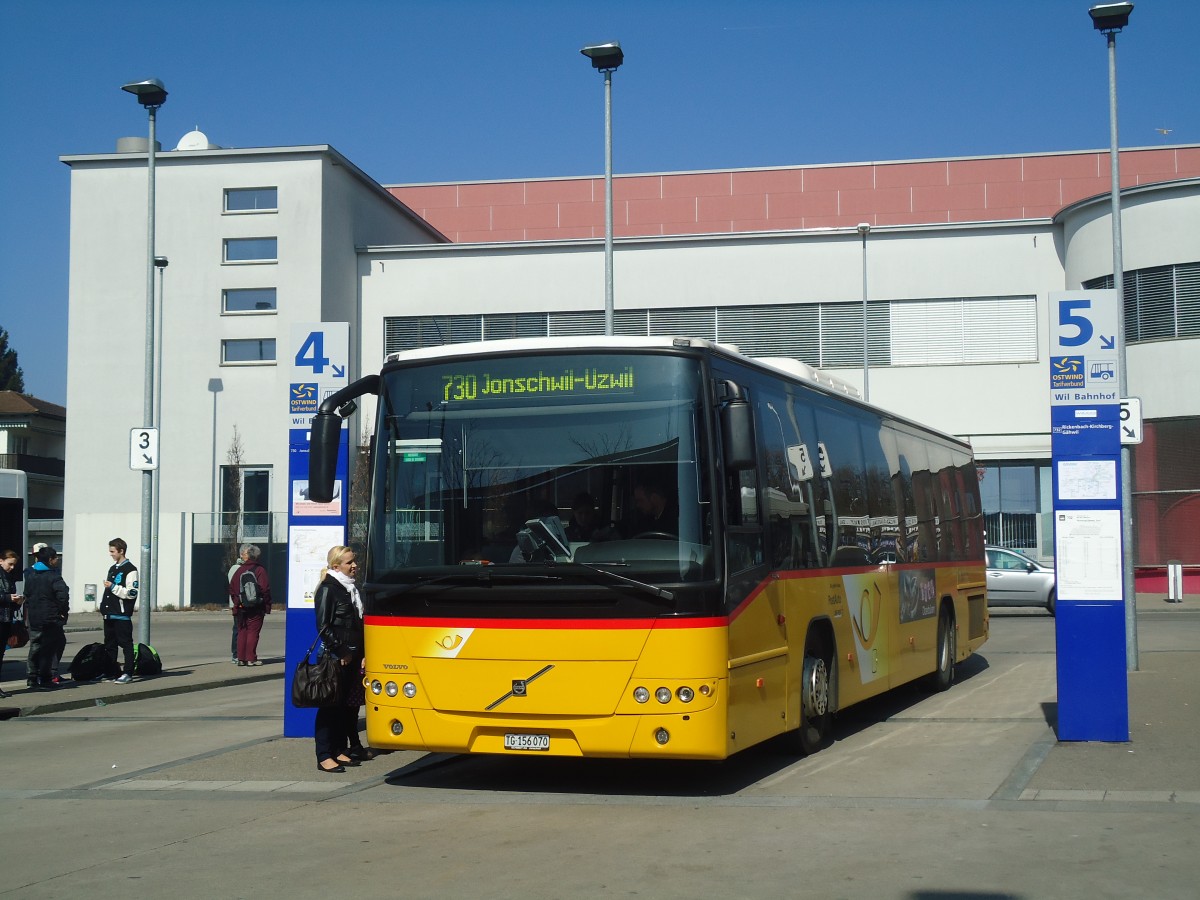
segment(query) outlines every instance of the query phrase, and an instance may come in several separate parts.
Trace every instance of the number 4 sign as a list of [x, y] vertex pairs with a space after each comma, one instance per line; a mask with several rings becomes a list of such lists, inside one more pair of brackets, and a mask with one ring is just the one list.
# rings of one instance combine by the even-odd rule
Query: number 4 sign
[[289, 418], [289, 428], [307, 428], [322, 400], [348, 383], [349, 324], [344, 322], [325, 323], [295, 323], [291, 327], [288, 355], [291, 360], [288, 382], [287, 407]]
[[317, 323], [313, 324], [296, 324], [292, 326], [293, 346], [295, 350], [293, 365], [294, 375], [325, 381], [346, 378], [348, 351], [348, 323]]

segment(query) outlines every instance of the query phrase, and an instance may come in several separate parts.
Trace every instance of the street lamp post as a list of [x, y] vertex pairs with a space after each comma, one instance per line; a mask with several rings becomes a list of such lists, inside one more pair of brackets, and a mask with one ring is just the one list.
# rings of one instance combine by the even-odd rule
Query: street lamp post
[[863, 327], [863, 365], [864, 387], [864, 400], [869, 402], [869, 364], [867, 278], [867, 237], [871, 229], [870, 223], [858, 223], [857, 230], [862, 240], [862, 305]]
[[613, 208], [611, 99], [612, 73], [623, 63], [623, 53], [618, 41], [604, 44], [585, 46], [580, 52], [591, 59], [593, 67], [603, 73], [605, 88], [605, 297], [605, 335], [612, 335], [614, 330], [613, 257]]
[[[162, 379], [163, 333], [165, 309], [164, 281], [165, 269], [170, 262], [166, 256], [154, 256], [153, 261], [158, 274], [157, 308], [155, 319], [157, 330], [155, 342], [155, 358], [154, 363], [155, 385], [154, 401], [155, 405], [154, 424], [161, 429], [162, 421]], [[157, 551], [157, 544], [159, 539], [160, 509], [162, 482], [161, 477], [154, 482], [151, 533], [151, 544], [154, 549], [152, 560], [151, 582], [156, 588], [155, 594], [151, 597], [152, 608], [158, 609], [157, 589], [159, 584], [159, 555]]]
[[[1116, 36], [1128, 23], [1134, 4], [1127, 2], [1096, 5], [1088, 10], [1095, 29], [1102, 32], [1107, 38], [1110, 135], [1111, 203], [1113, 262], [1113, 284], [1118, 303], [1117, 348], [1119, 377], [1118, 386], [1120, 398], [1128, 397], [1124, 300], [1122, 232], [1121, 225], [1118, 126], [1116, 75]], [[1131, 450], [1128, 445], [1121, 445], [1122, 569], [1126, 640], [1127, 670], [1139, 670], [1134, 572], [1132, 556], [1133, 537], [1132, 520]]]
[[[166, 100], [168, 93], [160, 80], [149, 80], [122, 85], [122, 90], [135, 95], [142, 106], [147, 109], [149, 118], [149, 144], [147, 150], [148, 192], [147, 215], [146, 314], [143, 415], [147, 428], [156, 426], [154, 400], [154, 368], [155, 318], [154, 311], [155, 233], [155, 193], [156, 111]], [[139, 641], [148, 644], [150, 640], [150, 612], [154, 597], [152, 541], [154, 470], [143, 470], [141, 517], [140, 592]]]

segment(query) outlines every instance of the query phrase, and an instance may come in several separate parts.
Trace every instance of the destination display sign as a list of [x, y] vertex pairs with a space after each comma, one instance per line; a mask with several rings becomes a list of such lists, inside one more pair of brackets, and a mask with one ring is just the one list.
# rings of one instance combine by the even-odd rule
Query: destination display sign
[[636, 366], [628, 365], [617, 369], [595, 367], [569, 368], [547, 371], [543, 369], [515, 374], [493, 374], [485, 371], [442, 374], [443, 400], [449, 402], [469, 402], [493, 399], [507, 399], [520, 395], [542, 395], [554, 397], [586, 396], [633, 393], [636, 385]]

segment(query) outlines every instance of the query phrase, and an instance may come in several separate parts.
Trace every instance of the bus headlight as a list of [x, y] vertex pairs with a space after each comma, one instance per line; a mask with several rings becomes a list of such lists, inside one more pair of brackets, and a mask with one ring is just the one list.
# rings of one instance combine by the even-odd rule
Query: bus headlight
[[671, 690], [666, 687], [660, 687], [656, 690], [655, 695], [656, 699], [662, 704], [666, 704], [670, 702], [672, 695]]
[[649, 701], [650, 695], [649, 691], [644, 687], [638, 686], [640, 687], [635, 688], [633, 695], [636, 702], [643, 704]]
[[382, 683], [377, 679], [371, 681], [370, 687], [372, 694], [378, 695], [382, 693], [383, 687]]
[[413, 699], [417, 693], [417, 689], [415, 684], [411, 682], [406, 682], [402, 688], [404, 696], [409, 699]]
[[684, 686], [677, 690], [676, 695], [681, 702], [686, 703], [690, 703], [694, 698], [694, 692], [690, 687]]
[[397, 720], [392, 720], [390, 727], [391, 732], [394, 736], [398, 736], [402, 734], [404, 729], [402, 723]]
[[670, 738], [669, 732], [664, 728], [659, 728], [654, 734], [656, 742], [660, 745], [664, 745], [669, 742]]
[[389, 681], [386, 685], [386, 689], [387, 696], [395, 698], [399, 690], [397, 684], [393, 681]]

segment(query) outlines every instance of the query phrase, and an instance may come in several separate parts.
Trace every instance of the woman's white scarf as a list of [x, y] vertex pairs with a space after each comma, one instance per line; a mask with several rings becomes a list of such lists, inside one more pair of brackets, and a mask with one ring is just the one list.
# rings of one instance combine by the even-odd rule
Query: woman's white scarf
[[350, 594], [351, 598], [360, 618], [364, 616], [364, 610], [359, 591], [354, 580], [340, 571], [335, 569], [330, 569], [329, 574], [345, 587]]

